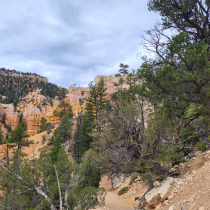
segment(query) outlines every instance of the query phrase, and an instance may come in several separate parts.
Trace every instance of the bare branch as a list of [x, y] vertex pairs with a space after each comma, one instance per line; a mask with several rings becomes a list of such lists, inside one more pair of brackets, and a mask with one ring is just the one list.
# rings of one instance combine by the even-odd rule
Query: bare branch
[[62, 210], [62, 205], [63, 207], [62, 202], [62, 197], [61, 193], [60, 184], [57, 171], [55, 164], [54, 164], [56, 175], [58, 187], [59, 192], [60, 204], [60, 210]]

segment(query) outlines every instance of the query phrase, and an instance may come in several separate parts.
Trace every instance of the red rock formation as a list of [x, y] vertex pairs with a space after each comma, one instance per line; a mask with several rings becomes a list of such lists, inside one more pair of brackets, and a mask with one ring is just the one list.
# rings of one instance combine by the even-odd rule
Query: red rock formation
[[[76, 87], [70, 86], [68, 90], [69, 92], [67, 95], [68, 98], [70, 102], [70, 104], [74, 106], [79, 104], [79, 99], [83, 99], [88, 97], [89, 91], [90, 89], [87, 87]], [[105, 83], [107, 88], [107, 92], [106, 90], [108, 96], [120, 89], [121, 88], [120, 84], [119, 86], [115, 86], [115, 84], [119, 83], [119, 79], [122, 77], [105, 76], [101, 76], [99, 75], [94, 79], [96, 86], [102, 77], [103, 77]], [[122, 76], [124, 83], [122, 84], [122, 88], [126, 88], [130, 87], [126, 84], [126, 76]]]
[[122, 90], [123, 88], [127, 88], [129, 87], [126, 83], [126, 76], [118, 77], [108, 76], [104, 76], [98, 75], [94, 80], [96, 85], [98, 84], [101, 78], [103, 78], [107, 88], [107, 92], [106, 90], [107, 95], [110, 95], [120, 89], [121, 89], [121, 88], [120, 84], [119, 86], [115, 86], [115, 84], [118, 84], [121, 77], [123, 79]]
[[[11, 128], [14, 130], [17, 126], [19, 123], [19, 119], [18, 115], [20, 115], [20, 113], [23, 113], [23, 121], [27, 123], [27, 132], [30, 136], [31, 135], [37, 134], [41, 124], [41, 118], [43, 117], [47, 118], [48, 122], [52, 123], [57, 124], [60, 122], [60, 116], [55, 116], [53, 113], [60, 101], [54, 100], [53, 108], [52, 106], [51, 108], [48, 98], [40, 94], [40, 90], [36, 90], [36, 91], [30, 93], [25, 97], [22, 100], [18, 105], [17, 108], [17, 112], [14, 111], [14, 107], [13, 104], [0, 104], [0, 114], [2, 117], [5, 112], [6, 116], [6, 120], [5, 121], [7, 125], [11, 125]], [[46, 105], [42, 105], [43, 103], [44, 101]]]
[[89, 92], [89, 88], [87, 87], [76, 87], [70, 86], [68, 90], [70, 92], [67, 95], [67, 96], [69, 100], [70, 104], [79, 104], [79, 100], [80, 98], [83, 99], [88, 97]]
[[[53, 107], [50, 106], [48, 101], [46, 97], [40, 94], [40, 89], [30, 93], [23, 99], [21, 103], [18, 104], [17, 109], [18, 112], [14, 112], [14, 108], [13, 104], [0, 104], [0, 114], [2, 115], [6, 112], [6, 123], [11, 125], [12, 129], [16, 128], [19, 122], [18, 113], [23, 112], [23, 119], [27, 124], [27, 131], [29, 135], [37, 134], [37, 130], [39, 130], [40, 122], [42, 117], [46, 117], [47, 121], [52, 123], [57, 124], [60, 122], [60, 117], [53, 114], [54, 110], [56, 110], [59, 103], [58, 99], [53, 101]], [[66, 102], [69, 102], [72, 106], [75, 116], [81, 108], [79, 101], [80, 99], [84, 99], [88, 97], [89, 91], [89, 87], [77, 87], [69, 86]], [[105, 83], [107, 87], [107, 95], [109, 96], [121, 88], [120, 86], [113, 85], [119, 82], [120, 77], [105, 76], [97, 76], [95, 79], [96, 86], [102, 77], [103, 77]], [[123, 76], [124, 83], [122, 86], [122, 88], [128, 88], [128, 86], [125, 81], [126, 81], [126, 76]], [[42, 106], [43, 102], [45, 102], [46, 106]]]
[[14, 112], [14, 108], [13, 104], [0, 104], [0, 116], [2, 120], [2, 115], [3, 117], [4, 113], [6, 114], [6, 118], [5, 121], [7, 125], [11, 125], [12, 130], [13, 129], [16, 128], [19, 123], [18, 113], [16, 112]]

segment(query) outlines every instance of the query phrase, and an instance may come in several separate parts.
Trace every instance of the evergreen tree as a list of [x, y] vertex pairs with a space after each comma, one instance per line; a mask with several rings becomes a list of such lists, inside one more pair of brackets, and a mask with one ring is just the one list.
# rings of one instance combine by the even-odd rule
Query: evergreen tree
[[82, 136], [83, 138], [82, 133], [82, 127], [83, 113], [78, 113], [77, 121], [76, 126], [76, 128], [74, 134], [73, 152], [73, 157], [78, 163], [79, 161], [83, 155], [85, 151], [86, 147], [85, 141], [84, 143]]
[[[97, 86], [95, 86], [91, 87], [87, 101], [85, 109], [87, 116], [88, 120], [90, 123], [90, 127], [94, 127], [95, 124], [97, 131], [100, 131], [100, 126], [97, 122], [99, 120], [102, 114], [102, 111], [105, 109], [106, 105], [106, 97], [105, 99], [107, 89], [105, 84], [104, 81], [103, 77], [102, 77], [99, 82]], [[95, 119], [96, 122], [95, 123], [93, 123]]]
[[91, 86], [85, 109], [85, 113], [79, 113], [77, 120], [77, 123], [75, 132], [74, 137], [73, 152], [73, 156], [77, 162], [80, 162], [84, 152], [91, 148], [93, 141], [94, 140], [92, 134], [92, 132], [95, 128], [99, 133], [101, 128], [100, 121], [102, 118], [103, 112], [106, 108], [106, 101], [107, 103], [106, 95], [106, 91], [107, 89], [103, 78], [101, 78], [97, 86]]
[[58, 127], [55, 129], [54, 134], [56, 136], [58, 136], [62, 138], [62, 142], [64, 142], [69, 139], [71, 138], [72, 134], [72, 119], [70, 118], [66, 115], [64, 115]]
[[47, 123], [47, 119], [43, 117], [41, 119], [41, 125], [39, 126], [40, 128], [41, 129], [37, 131], [40, 133], [47, 130], [47, 128], [52, 124], [48, 122]]
[[63, 110], [57, 114], [64, 115], [65, 115], [68, 108], [69, 108], [70, 104], [66, 102], [65, 103], [66, 96], [67, 98], [66, 94], [68, 93], [68, 90], [64, 88], [59, 88], [59, 93], [57, 98], [60, 102], [59, 106], [57, 107], [59, 107]]
[[106, 93], [107, 88], [104, 82], [103, 76], [99, 81], [98, 86], [97, 84], [98, 100], [98, 113], [99, 117], [103, 114], [101, 113], [106, 107], [106, 101], [107, 101], [105, 97], [106, 97], [107, 94]]
[[3, 134], [0, 126], [0, 145], [4, 143]]
[[76, 129], [74, 135], [73, 154], [74, 159], [78, 162], [80, 162], [82, 157], [87, 150], [91, 147], [91, 143], [93, 142], [93, 137], [91, 136], [92, 128], [90, 125], [90, 122], [87, 114], [85, 112], [84, 116], [83, 113], [79, 113], [77, 120]]
[[53, 162], [56, 162], [57, 160], [58, 154], [61, 147], [61, 144], [65, 142], [71, 138], [72, 136], [72, 128], [73, 122], [72, 124], [73, 115], [71, 107], [70, 107], [67, 113], [63, 116], [59, 125], [55, 130], [54, 133], [54, 139], [52, 143], [52, 146], [50, 154], [51, 157]]
[[[0, 187], [4, 194], [0, 200], [0, 209], [15, 209], [22, 210], [29, 209], [33, 210], [37, 209], [48, 210], [54, 210], [61, 209], [65, 210], [70, 209], [82, 209], [87, 210], [95, 207], [99, 202], [104, 201], [104, 189], [97, 189], [90, 187], [82, 188], [78, 188], [78, 176], [77, 171], [74, 170], [72, 164], [68, 159], [65, 149], [61, 147], [58, 154], [56, 162], [52, 162], [48, 152], [45, 150], [42, 151], [36, 165], [31, 166], [29, 160], [25, 159], [19, 149], [14, 153], [12, 165], [9, 166], [1, 160], [3, 165], [2, 164]], [[74, 176], [71, 175], [74, 172]]]
[[61, 147], [62, 138], [58, 135], [56, 135], [54, 139], [50, 154], [50, 156], [53, 163], [54, 161], [54, 164], [57, 160], [59, 151]]
[[10, 143], [14, 143], [16, 144], [18, 148], [22, 148], [24, 146], [28, 146], [34, 142], [32, 141], [30, 141], [26, 139], [30, 135], [26, 134], [27, 124], [22, 121], [17, 127], [16, 129], [15, 127], [15, 130], [11, 132], [11, 136], [8, 141]]
[[210, 32], [209, 28], [210, 18], [209, 14], [210, 4], [210, 0], [200, 1], [194, 0], [182, 1], [176, 0], [172, 1], [162, 0], [161, 1], [157, 0], [149, 0], [148, 6], [150, 11], [158, 12], [162, 17], [162, 22], [160, 22], [160, 30], [157, 31], [157, 37], [160, 39], [159, 35], [168, 29], [172, 29], [181, 32], [186, 32], [192, 37], [195, 42], [199, 41], [204, 40], [206, 44], [210, 45]]
[[99, 186], [99, 182], [101, 179], [101, 173], [99, 165], [97, 162], [97, 154], [91, 149], [85, 153], [83, 157], [82, 162], [79, 166], [79, 172], [78, 170], [79, 178], [79, 179], [83, 178], [83, 179], [79, 184], [78, 186], [79, 188], [92, 187], [98, 188]]
[[123, 76], [127, 75], [128, 74], [128, 70], [127, 70], [129, 67], [129, 65], [121, 63], [120, 63], [119, 67], [122, 68], [118, 71], [123, 74]]

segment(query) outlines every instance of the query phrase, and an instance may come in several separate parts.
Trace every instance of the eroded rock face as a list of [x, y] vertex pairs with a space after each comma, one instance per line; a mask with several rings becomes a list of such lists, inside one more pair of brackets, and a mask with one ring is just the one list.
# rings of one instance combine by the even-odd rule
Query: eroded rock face
[[50, 109], [45, 112], [45, 117], [47, 120], [47, 121], [56, 125], [57, 124], [60, 122], [61, 118], [60, 116], [54, 114], [53, 112], [58, 109], [55, 108], [57, 107], [56, 106]]
[[[41, 118], [43, 117], [47, 118], [48, 122], [52, 123], [57, 124], [60, 122], [61, 117], [59, 116], [55, 116], [53, 112], [57, 109], [57, 104], [58, 106], [59, 102], [60, 101], [54, 100], [53, 107], [51, 107], [49, 102], [49, 98], [46, 97], [40, 94], [40, 90], [36, 90], [36, 91], [30, 93], [22, 99], [22, 101], [18, 104], [16, 113], [14, 110], [14, 108], [13, 104], [0, 104], [0, 115], [3, 116], [5, 112], [6, 116], [6, 117], [5, 121], [7, 125], [11, 125], [12, 130], [13, 130], [18, 126], [19, 122], [19, 116], [21, 112], [23, 115], [23, 121], [27, 123], [27, 132], [30, 136], [31, 135], [37, 134], [40, 129], [41, 122]], [[45, 105], [41, 104], [45, 103]]]
[[[46, 118], [48, 122], [56, 124], [60, 122], [61, 117], [54, 115], [53, 111], [54, 112], [59, 104], [59, 100], [53, 100], [53, 106], [52, 108], [48, 98], [40, 94], [41, 90], [37, 89], [29, 94], [23, 98], [21, 102], [18, 104], [17, 109], [18, 112], [15, 112], [13, 104], [0, 104], [0, 114], [2, 115], [6, 112], [6, 124], [10, 124], [13, 131], [19, 123], [19, 118], [18, 116], [22, 111], [23, 115], [23, 119], [27, 124], [27, 133], [30, 135], [37, 134], [37, 130], [39, 130], [40, 122], [42, 117]], [[66, 102], [69, 102], [72, 106], [73, 114], [77, 115], [81, 108], [85, 106], [85, 101], [84, 99], [88, 99], [89, 90], [91, 90], [87, 87], [77, 87], [69, 86]], [[115, 84], [119, 83], [119, 79], [122, 77], [102, 76], [97, 76], [95, 79], [96, 86], [102, 77], [103, 77], [105, 83], [107, 87], [107, 97], [110, 97], [111, 94], [122, 88], [121, 87], [122, 86], [115, 86]], [[126, 76], [122, 76], [124, 83], [123, 82], [122, 89], [130, 87], [126, 84]], [[47, 82], [47, 78], [40, 77], [42, 81]], [[81, 104], [81, 99], [84, 100], [83, 106]], [[45, 103], [45, 105], [41, 104]]]
[[70, 86], [68, 90], [69, 94], [68, 92], [67, 96], [69, 100], [70, 104], [79, 104], [79, 99], [83, 99], [88, 97], [89, 91], [90, 89], [87, 87], [76, 87]]
[[103, 78], [107, 88], [107, 92], [106, 90], [108, 96], [120, 89], [121, 89], [121, 88], [120, 84], [119, 86], [115, 86], [115, 84], [119, 83], [120, 78], [122, 78], [124, 82], [122, 85], [122, 90], [123, 88], [127, 88], [130, 86], [126, 84], [126, 76], [118, 77], [108, 76], [104, 76], [98, 75], [94, 80], [96, 85], [97, 84], [98, 84], [101, 78]]
[[1, 119], [5, 112], [6, 116], [5, 121], [7, 125], [11, 125], [11, 128], [14, 129], [16, 128], [19, 123], [18, 113], [16, 112], [14, 112], [14, 108], [13, 104], [0, 104], [0, 113], [1, 117], [0, 115]]
[[173, 188], [174, 179], [172, 177], [168, 177], [164, 182], [162, 182], [160, 186], [156, 188], [153, 188], [150, 192], [146, 194], [145, 199], [146, 201], [149, 205], [150, 206], [154, 208], [155, 207], [162, 202], [170, 195]]
[[40, 129], [41, 122], [41, 118], [43, 117], [47, 118], [47, 113], [49, 117], [50, 116], [52, 117], [50, 118], [48, 117], [47, 121], [56, 124], [60, 122], [60, 118], [60, 117], [55, 116], [59, 119], [55, 120], [53, 119], [54, 115], [53, 114], [52, 107], [48, 106], [44, 112], [41, 112], [38, 108], [33, 106], [34, 105], [30, 105], [30, 106], [26, 108], [24, 113], [23, 114], [23, 121], [27, 123], [27, 132], [29, 135], [33, 135], [37, 134], [39, 129]]

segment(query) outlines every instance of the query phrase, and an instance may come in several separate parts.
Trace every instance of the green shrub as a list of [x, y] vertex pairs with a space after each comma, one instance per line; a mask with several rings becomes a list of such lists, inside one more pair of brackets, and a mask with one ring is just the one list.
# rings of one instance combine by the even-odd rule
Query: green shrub
[[141, 197], [135, 197], [135, 201], [139, 199]]
[[137, 173], [133, 173], [131, 176], [131, 178], [129, 184], [130, 185], [138, 178], [139, 174]]
[[47, 130], [48, 127], [51, 126], [51, 123], [47, 122], [47, 119], [43, 117], [41, 119], [41, 123], [40, 121], [41, 125], [39, 126], [40, 128], [41, 129], [37, 131], [40, 133]]
[[198, 151], [202, 151], [202, 152], [206, 151], [206, 143], [202, 141], [199, 141], [196, 145], [196, 147]]
[[123, 187], [120, 191], [119, 189], [118, 195], [121, 195], [127, 192], [128, 191], [128, 187]]

